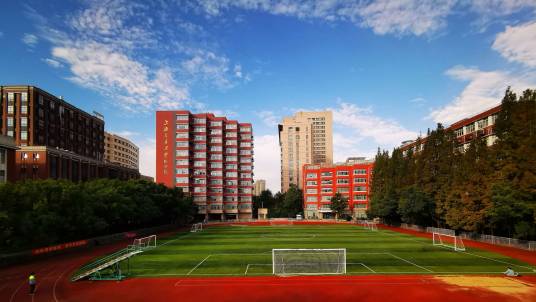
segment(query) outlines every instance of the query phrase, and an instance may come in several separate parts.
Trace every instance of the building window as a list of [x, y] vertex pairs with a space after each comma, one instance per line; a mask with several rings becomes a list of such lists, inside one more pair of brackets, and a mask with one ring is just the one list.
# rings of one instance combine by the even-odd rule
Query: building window
[[188, 132], [179, 132], [177, 133], [176, 134], [176, 138], [188, 138]]
[[189, 120], [189, 116], [187, 115], [177, 115], [176, 118], [176, 120], [184, 121], [188, 121]]
[[323, 177], [331, 177], [332, 176], [332, 172], [322, 172], [321, 175]]
[[316, 178], [317, 177], [317, 173], [308, 173], [306, 176], [306, 178]]
[[180, 184], [188, 183], [188, 177], [176, 177], [176, 183], [182, 183]]
[[226, 124], [225, 129], [237, 129], [237, 124]]
[[179, 141], [181, 142], [176, 142], [176, 147], [188, 147], [189, 145], [190, 144], [186, 141]]
[[349, 184], [349, 179], [337, 179], [337, 184]]
[[322, 188], [321, 191], [323, 193], [329, 193], [333, 192], [332, 188]]
[[366, 178], [355, 178], [354, 181], [354, 183], [366, 183]]
[[27, 131], [21, 131], [20, 134], [20, 139], [23, 140], [27, 140]]
[[354, 198], [354, 200], [362, 201], [367, 199], [366, 195], [355, 195]]
[[349, 175], [349, 171], [337, 171], [337, 176], [347, 176]]
[[366, 175], [366, 169], [357, 169], [355, 170], [354, 171], [354, 175]]
[[185, 168], [176, 168], [176, 174], [188, 174], [189, 172], [189, 170]]
[[185, 129], [189, 129], [189, 125], [187, 124], [177, 124], [176, 127], [176, 129], [181, 130]]
[[354, 186], [354, 190], [352, 191], [357, 192], [366, 192], [367, 190], [368, 189], [364, 186]]
[[317, 194], [317, 189], [307, 189], [306, 192], [308, 194]]
[[331, 201], [332, 197], [333, 196], [328, 195], [324, 195], [321, 197], [321, 201], [325, 202], [327, 201]]
[[337, 193], [349, 193], [349, 188], [345, 187], [347, 188], [337, 188]]
[[193, 124], [204, 124], [206, 123], [206, 119], [204, 118], [194, 118], [193, 122], [195, 123]]
[[317, 202], [318, 200], [317, 196], [308, 196], [306, 200], [308, 202]]
[[187, 150], [176, 150], [176, 156], [187, 156], [189, 155], [189, 151]]
[[471, 133], [475, 131], [475, 124], [473, 123], [467, 126], [466, 127], [466, 134], [467, 134]]
[[211, 125], [209, 126], [218, 127], [222, 126], [222, 122], [220, 121], [211, 121], [210, 124]]

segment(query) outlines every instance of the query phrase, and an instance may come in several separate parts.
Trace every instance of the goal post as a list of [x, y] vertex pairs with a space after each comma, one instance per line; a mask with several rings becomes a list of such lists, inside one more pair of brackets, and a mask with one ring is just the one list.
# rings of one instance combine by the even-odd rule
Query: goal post
[[272, 249], [273, 273], [275, 275], [314, 275], [337, 274], [346, 274], [346, 248], [338, 248], [336, 249]]
[[203, 230], [203, 223], [196, 223], [192, 225], [191, 228], [190, 232], [198, 232]]
[[446, 234], [437, 232], [433, 232], [433, 245], [436, 246], [442, 246], [450, 248], [452, 248], [456, 251], [465, 251], [465, 247], [462, 239], [458, 236], [451, 234]]
[[378, 230], [377, 225], [376, 223], [369, 221], [365, 221], [364, 223], [364, 227], [369, 230], [373, 231], [377, 231]]
[[150, 235], [150, 236], [134, 239], [133, 246], [138, 249], [143, 249], [152, 248], [156, 247], [156, 239], [157, 239], [156, 235]]

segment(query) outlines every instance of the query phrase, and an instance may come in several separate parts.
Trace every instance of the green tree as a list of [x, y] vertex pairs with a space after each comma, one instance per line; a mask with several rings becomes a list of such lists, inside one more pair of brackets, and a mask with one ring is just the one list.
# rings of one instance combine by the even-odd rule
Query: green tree
[[346, 211], [348, 207], [348, 198], [344, 197], [340, 193], [336, 193], [331, 199], [331, 209], [336, 215], [336, 220], [343, 215]]

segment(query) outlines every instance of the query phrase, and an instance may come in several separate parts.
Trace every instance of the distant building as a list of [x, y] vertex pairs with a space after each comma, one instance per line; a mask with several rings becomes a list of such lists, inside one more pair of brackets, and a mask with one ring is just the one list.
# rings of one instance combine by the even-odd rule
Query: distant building
[[282, 192], [286, 192], [292, 183], [302, 189], [302, 168], [304, 164], [330, 164], [333, 160], [332, 135], [332, 113], [329, 111], [321, 112], [297, 112], [293, 117], [285, 117], [279, 127], [279, 140], [281, 155], [281, 188]]
[[332, 218], [334, 215], [331, 209], [331, 199], [337, 192], [348, 199], [348, 213], [357, 218], [364, 218], [369, 205], [370, 189], [370, 184], [372, 179], [373, 161], [362, 158], [349, 158], [346, 162], [333, 164], [306, 164], [303, 168], [303, 203], [305, 219], [315, 219]]
[[[459, 121], [454, 123], [447, 128], [447, 130], [451, 130], [455, 133], [458, 144], [458, 150], [462, 152], [466, 150], [474, 139], [481, 138], [485, 140], [487, 145], [490, 146], [494, 144], [497, 138], [494, 131], [495, 123], [498, 115], [501, 110], [501, 105], [499, 105], [476, 115]], [[423, 137], [416, 140], [410, 140], [402, 142], [401, 149], [405, 155], [409, 150], [413, 150], [413, 152], [421, 152], [428, 137]]]
[[14, 141], [11, 137], [0, 135], [0, 184], [9, 181], [15, 181], [15, 151], [17, 148]]
[[149, 176], [145, 175], [140, 175], [140, 179], [145, 180], [150, 182], [154, 182], [155, 180], [154, 181], [154, 177]]
[[137, 146], [129, 140], [120, 136], [119, 135], [107, 132], [104, 132], [105, 142], [104, 147], [105, 151], [104, 155], [105, 161], [118, 164], [121, 166], [137, 170], [139, 169], [139, 147]]
[[17, 148], [14, 160], [14, 180], [58, 178], [80, 181], [96, 178], [115, 178], [126, 179], [139, 177], [139, 171], [125, 168], [114, 164], [105, 164], [104, 159], [104, 121], [100, 115], [92, 115], [68, 103], [61, 97], [57, 97], [37, 87], [31, 86], [0, 86], [0, 134], [13, 138]]
[[253, 142], [252, 127], [250, 123], [242, 123], [222, 117], [218, 117], [210, 113], [193, 114], [188, 111], [156, 111], [156, 183], [162, 183], [172, 188], [177, 187], [192, 194], [195, 203], [198, 207], [199, 214], [211, 220], [230, 219], [252, 219], [253, 161]]
[[259, 179], [254, 182], [253, 196], [260, 196], [262, 192], [266, 190], [266, 181], [262, 179]]

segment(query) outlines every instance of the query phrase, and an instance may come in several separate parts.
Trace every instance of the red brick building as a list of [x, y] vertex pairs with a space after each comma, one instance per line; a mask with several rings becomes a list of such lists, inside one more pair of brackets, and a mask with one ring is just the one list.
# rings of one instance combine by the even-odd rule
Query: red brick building
[[61, 97], [57, 97], [37, 87], [36, 86], [0, 86], [0, 133], [13, 139], [17, 149], [14, 158], [14, 180], [57, 178], [68, 179], [74, 181], [82, 181], [94, 178], [119, 178], [123, 179], [138, 178], [140, 173], [136, 170], [123, 168], [118, 165], [104, 163], [104, 120], [99, 116], [90, 114], [68, 103]]
[[[501, 104], [471, 117], [463, 119], [450, 125], [446, 130], [451, 130], [455, 133], [458, 143], [458, 149], [462, 152], [466, 150], [474, 139], [479, 138], [485, 139], [487, 145], [490, 146], [497, 140], [494, 130], [495, 122], [499, 112], [501, 111]], [[420, 138], [414, 141], [412, 140], [404, 142], [400, 148], [405, 153], [411, 149], [415, 152], [420, 152], [424, 146], [426, 141], [426, 137]]]
[[303, 168], [303, 199], [304, 215], [306, 219], [325, 218], [332, 218], [334, 215], [330, 207], [332, 197], [337, 193], [348, 199], [348, 213], [357, 218], [365, 217], [369, 203], [370, 191], [370, 185], [372, 178], [373, 162], [360, 158], [349, 158], [345, 163], [316, 165], [314, 164], [306, 164]]
[[253, 159], [253, 145], [252, 126], [248, 123], [242, 123], [222, 117], [217, 117], [210, 113], [193, 114], [188, 111], [156, 111], [156, 182], [164, 184], [169, 187], [179, 187], [185, 192], [190, 192], [198, 206], [199, 214], [211, 220], [230, 219], [248, 219], [252, 217]]

